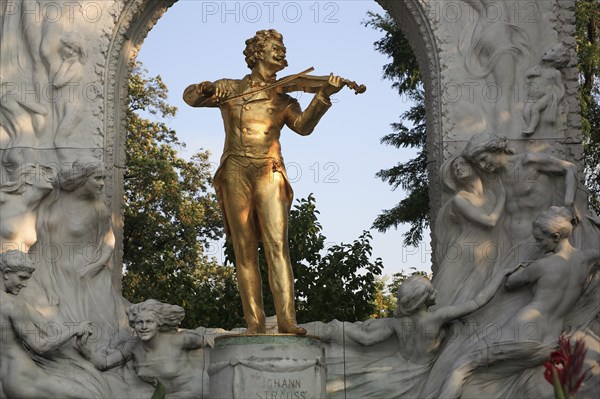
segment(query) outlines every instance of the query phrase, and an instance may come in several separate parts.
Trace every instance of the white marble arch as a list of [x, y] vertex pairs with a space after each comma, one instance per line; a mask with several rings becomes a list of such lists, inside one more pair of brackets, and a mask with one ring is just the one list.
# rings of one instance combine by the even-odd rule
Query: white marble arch
[[[131, 62], [137, 55], [148, 33], [161, 17], [177, 0], [123, 0], [108, 47], [103, 87], [104, 131], [104, 160], [107, 165], [125, 166], [125, 100]], [[442, 124], [441, 109], [442, 93], [440, 83], [440, 74], [441, 70], [436, 42], [428, 16], [429, 10], [429, 1], [415, 0], [377, 0], [399, 23], [411, 43], [418, 60], [425, 85], [426, 92], [429, 165], [429, 173], [431, 181], [437, 181], [437, 174], [442, 161]], [[113, 224], [117, 240], [114, 259], [115, 264], [122, 264], [123, 204], [123, 168], [115, 167], [108, 175], [106, 191], [113, 213]], [[432, 220], [436, 219], [435, 211], [441, 203], [441, 191], [436, 185], [430, 194], [431, 200]], [[115, 275], [115, 282], [119, 287], [121, 275]]]
[[[73, 31], [81, 33], [89, 59], [80, 63], [84, 71], [83, 88], [91, 86], [94, 101], [85, 104], [78, 126], [81, 130], [69, 137], [76, 141], [74, 153], [68, 148], [45, 148], [49, 154], [56, 151], [59, 160], [70, 159], [83, 149], [107, 165], [108, 178], [106, 184], [107, 203], [112, 211], [117, 244], [112, 262], [117, 266], [122, 260], [123, 208], [123, 175], [125, 163], [125, 105], [127, 84], [131, 64], [151, 28], [176, 0], [108, 0], [101, 2], [86, 0], [66, 4], [60, 24], [38, 22], [47, 10], [57, 5], [50, 0], [16, 0], [2, 3], [0, 10], [0, 29], [9, 33], [3, 41], [3, 59], [14, 65], [20, 64], [20, 58], [30, 58], [33, 66], [23, 73], [14, 72], [9, 78], [24, 87], [32, 81], [46, 85], [54, 82], [39, 72], [45, 58], [56, 56], [61, 38]], [[463, 131], [472, 114], [479, 120], [488, 118], [487, 112], [476, 109], [480, 102], [465, 100], [454, 102], [444, 99], [444, 88], [451, 82], [464, 82], [464, 73], [458, 47], [463, 21], [454, 21], [443, 13], [447, 0], [377, 0], [393, 17], [404, 31], [417, 57], [425, 86], [427, 117], [427, 143], [429, 176], [431, 183], [439, 181], [438, 170], [445, 158], [460, 152], [474, 131]], [[574, 21], [574, 0], [562, 1], [537, 0], [526, 4], [537, 7], [538, 24], [511, 21], [531, 30], [530, 36], [548, 47], [561, 40], [574, 52], [575, 42], [572, 36]], [[582, 158], [580, 117], [577, 96], [577, 67], [573, 65], [565, 70], [566, 100], [569, 106], [565, 136], [538, 145], [520, 140], [525, 150], [547, 152], [574, 163], [581, 169]], [[8, 134], [28, 133], [11, 144], [24, 146], [22, 152], [44, 149], [42, 143], [27, 144], [33, 130], [40, 131], [39, 120], [46, 115], [52, 120], [48, 100], [36, 105], [5, 92], [12, 107], [7, 108], [5, 113], [18, 112], [30, 122], [10, 131], [0, 128], [0, 147]], [[440, 185], [430, 184], [431, 220], [435, 220], [443, 200]], [[468, 10], [470, 4], [521, 4], [516, 0], [461, 0], [450, 3]], [[35, 21], [30, 18], [22, 24], [19, 12], [31, 16], [25, 7], [38, 7]], [[114, 267], [115, 286], [120, 287], [120, 268]], [[41, 54], [35, 51], [42, 36], [45, 41]], [[473, 14], [463, 13], [463, 20]], [[20, 155], [18, 151], [12, 151], [11, 155]]]

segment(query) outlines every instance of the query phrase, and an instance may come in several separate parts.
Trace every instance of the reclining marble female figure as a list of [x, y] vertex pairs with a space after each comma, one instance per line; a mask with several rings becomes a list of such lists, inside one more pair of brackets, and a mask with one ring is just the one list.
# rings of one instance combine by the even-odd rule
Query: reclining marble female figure
[[[350, 356], [354, 342], [364, 346], [369, 346], [395, 339], [398, 351], [366, 364], [363, 356], [351, 360], [347, 359], [348, 364], [355, 361], [363, 364], [349, 364], [349, 367], [356, 368], [356, 373], [346, 371], [346, 392], [352, 396], [360, 396], [370, 394], [388, 398], [417, 397], [445, 339], [448, 324], [484, 306], [494, 295], [506, 276], [502, 273], [493, 277], [485, 288], [473, 299], [460, 304], [443, 307], [433, 311], [428, 308], [436, 303], [436, 291], [428, 279], [422, 276], [411, 276], [399, 286], [398, 293], [398, 304], [394, 318], [375, 319], [356, 323], [345, 323], [337, 329], [334, 325], [319, 328], [321, 340], [343, 342], [346, 356]], [[318, 328], [309, 328], [311, 334]], [[386, 384], [380, 384], [384, 379]]]

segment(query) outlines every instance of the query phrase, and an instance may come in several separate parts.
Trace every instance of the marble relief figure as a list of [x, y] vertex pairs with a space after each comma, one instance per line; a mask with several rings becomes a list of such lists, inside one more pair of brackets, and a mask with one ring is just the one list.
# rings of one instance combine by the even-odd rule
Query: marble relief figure
[[453, 193], [452, 198], [443, 206], [438, 215], [437, 224], [446, 228], [436, 230], [438, 254], [435, 258], [439, 261], [432, 285], [438, 290], [438, 303], [445, 305], [461, 303], [473, 298], [484, 286], [494, 271], [493, 263], [498, 259], [498, 243], [501, 236], [496, 228], [504, 210], [506, 194], [502, 181], [486, 181], [485, 186], [476, 168], [461, 156], [452, 156], [442, 165], [440, 173], [442, 182], [448, 191]]
[[524, 106], [523, 115], [526, 127], [523, 131], [523, 135], [530, 136], [535, 133], [542, 120], [546, 121], [552, 126], [560, 130], [562, 124], [561, 120], [566, 113], [564, 102], [565, 92], [565, 86], [563, 82], [561, 70], [571, 63], [571, 54], [564, 44], [559, 43], [546, 52], [542, 57], [541, 63], [533, 67], [526, 72], [527, 86], [527, 95]]
[[67, 322], [91, 321], [95, 331], [92, 341], [97, 345], [107, 345], [125, 324], [123, 299], [115, 291], [112, 282], [112, 273], [108, 266], [114, 247], [114, 236], [111, 225], [110, 214], [101, 197], [103, 192], [105, 173], [102, 163], [92, 159], [75, 162], [71, 167], [62, 169], [58, 177], [58, 187], [41, 210], [38, 220], [38, 230], [41, 236], [33, 249], [40, 262], [39, 268], [45, 270], [35, 281], [46, 290], [47, 298], [43, 298], [37, 293], [30, 293], [38, 297], [30, 299], [40, 304], [48, 304], [56, 307], [60, 316]]
[[92, 331], [88, 322], [77, 323], [66, 329], [63, 325], [54, 326], [19, 296], [20, 291], [27, 286], [28, 282], [36, 268], [26, 253], [15, 249], [0, 253], [0, 361], [0, 396], [4, 398], [28, 398], [51, 397], [70, 398], [74, 399], [99, 397], [96, 392], [85, 385], [66, 379], [64, 374], [56, 374], [57, 369], [50, 373], [33, 360], [33, 355], [42, 355], [60, 347], [73, 338], [87, 336]]
[[[394, 398], [419, 397], [430, 370], [437, 357], [439, 350], [444, 344], [449, 323], [473, 312], [485, 305], [494, 295], [505, 277], [504, 273], [492, 277], [474, 298], [456, 305], [440, 307], [434, 310], [428, 309], [436, 303], [436, 291], [427, 277], [417, 275], [409, 277], [398, 287], [397, 298], [398, 304], [393, 318], [374, 319], [356, 323], [344, 323], [342, 334], [322, 334], [320, 338], [326, 341], [333, 339], [345, 342], [348, 347], [352, 346], [351, 340], [361, 345], [370, 346], [392, 339], [397, 342], [397, 351], [386, 356], [368, 363], [358, 358], [353, 359], [354, 367], [363, 371], [348, 382], [348, 394], [352, 397], [365, 397], [376, 392], [377, 397]], [[336, 329], [332, 328], [328, 332], [335, 333]]]
[[[506, 200], [501, 227], [503, 236], [508, 237], [511, 244], [521, 244], [523, 250], [527, 251], [527, 243], [533, 243], [533, 237], [531, 233], [531, 224], [539, 212], [553, 205], [560, 205], [570, 208], [574, 207], [577, 184], [576, 170], [573, 164], [544, 153], [534, 152], [517, 153], [514, 149], [510, 148], [506, 138], [494, 136], [489, 134], [480, 134], [472, 137], [467, 144], [462, 154], [471, 164], [481, 172], [485, 174], [484, 179], [492, 182], [497, 176], [502, 183], [506, 192]], [[534, 248], [534, 245], [529, 245], [529, 249]]]
[[0, 213], [2, 217], [2, 222], [0, 228], [0, 254], [10, 249], [18, 249], [26, 253], [37, 240], [36, 228], [37, 212], [42, 200], [53, 190], [54, 172], [51, 168], [43, 165], [26, 163], [21, 165], [13, 175], [6, 181], [0, 182]]
[[62, 61], [57, 71], [50, 71], [54, 102], [53, 104], [54, 134], [54, 141], [57, 148], [72, 146], [72, 140], [71, 135], [77, 134], [77, 128], [83, 117], [83, 111], [85, 103], [85, 99], [81, 97], [80, 90], [73, 90], [73, 87], [77, 87], [83, 76], [83, 69], [87, 59], [87, 52], [84, 48], [81, 38], [77, 34], [70, 32], [60, 39], [60, 56]]
[[542, 255], [539, 259], [519, 264], [518, 268], [509, 274], [505, 284], [507, 290], [514, 291], [530, 285], [534, 294], [532, 299], [501, 327], [501, 333], [492, 338], [484, 339], [457, 359], [440, 392], [432, 397], [459, 398], [462, 391], [462, 385], [468, 376], [478, 367], [510, 363], [517, 364], [522, 367], [539, 365], [547, 359], [558, 338], [564, 331], [566, 317], [582, 294], [592, 266], [600, 261], [600, 249], [579, 250], [571, 245], [569, 241], [573, 228], [571, 211], [563, 207], [552, 207], [537, 216], [533, 223], [533, 234]]
[[155, 386], [159, 380], [165, 387], [167, 398], [201, 398], [203, 394], [202, 388], [203, 382], [202, 373], [197, 372], [190, 361], [186, 352], [206, 346], [208, 342], [203, 327], [197, 331], [189, 330], [177, 330], [185, 315], [184, 309], [179, 306], [162, 303], [152, 299], [129, 306], [127, 312], [130, 327], [135, 330], [136, 338], [128, 340], [121, 348], [108, 350], [94, 351], [89, 344], [87, 334], [77, 338], [77, 346], [83, 356], [101, 370], [111, 369], [132, 360], [134, 369], [138, 377]]
[[[533, 53], [529, 37], [525, 31], [515, 23], [509, 20], [511, 13], [505, 1], [489, 0], [461, 0], [475, 11], [477, 16], [475, 23], [471, 23], [469, 28], [463, 30], [459, 42], [459, 52], [464, 58], [464, 66], [468, 76], [474, 79], [482, 79], [497, 88], [499, 100], [488, 104], [485, 112], [489, 117], [491, 124], [490, 128], [496, 130], [505, 135], [509, 133], [510, 122], [513, 110], [513, 91], [517, 82], [518, 64], [527, 63]], [[491, 11], [495, 15], [488, 15]]]
[[[563, 207], [569, 216], [560, 216], [575, 231], [560, 232], [562, 242], [585, 251], [597, 248], [600, 241], [600, 230], [591, 220], [585, 201], [586, 193], [579, 189], [573, 164], [544, 153], [525, 152], [520, 154], [510, 148], [505, 138], [485, 134], [473, 136], [460, 155], [469, 163], [490, 193], [493, 184], [502, 184], [506, 193], [503, 207], [486, 232], [471, 237], [464, 243], [471, 251], [459, 256], [448, 251], [453, 269], [449, 269], [443, 258], [434, 277], [435, 284], [442, 290], [449, 292], [450, 297], [440, 297], [439, 306], [453, 304], [453, 296], [473, 297], [478, 294], [480, 281], [477, 273], [467, 276], [467, 283], [459, 286], [450, 270], [460, 273], [461, 267], [480, 267], [490, 275], [511, 270], [517, 265], [539, 259], [548, 251], [536, 244], [543, 236], [537, 227], [540, 213], [556, 205]], [[574, 328], [585, 328], [600, 310], [598, 300], [598, 285], [597, 272], [588, 273], [593, 260], [577, 279], [576, 287], [566, 287], [557, 291], [568, 292], [569, 299], [561, 300], [569, 310], [559, 317], [568, 317], [569, 323], [553, 321], [551, 331], [532, 330], [532, 324], [519, 324], [519, 316], [533, 312], [528, 306], [539, 302], [535, 295], [543, 295], [539, 289], [519, 289], [518, 276], [523, 277], [522, 267], [508, 278], [507, 282], [486, 305], [467, 316], [461, 322], [450, 325], [449, 330], [453, 337], [441, 350], [426, 382], [423, 397], [453, 397], [448, 386], [456, 386], [456, 379], [462, 381], [484, 365], [488, 367], [484, 373], [477, 373], [480, 383], [489, 387], [489, 391], [481, 390], [479, 395], [512, 396], [528, 385], [509, 372], [513, 359], [529, 358], [531, 364], [522, 366], [526, 371], [522, 378], [530, 378], [536, 390], [537, 367], [550, 355], [551, 347], [567, 324]], [[438, 222], [443, 233], [437, 233], [438, 242], [448, 242], [454, 237], [461, 241], [462, 223], [452, 224], [453, 220], [446, 216], [454, 198], [442, 208]], [[486, 241], [495, 247], [473, 263], [478, 247], [485, 247]], [[497, 203], [497, 196], [482, 197], [489, 210]], [[442, 178], [448, 180], [448, 166], [457, 157], [451, 157], [444, 166]], [[519, 337], [531, 337], [533, 344], [518, 345]], [[446, 380], [440, 378], [446, 371], [456, 369], [457, 373]], [[559, 297], [549, 283], [544, 283], [547, 294]], [[492, 349], [489, 345], [502, 336], [503, 344]], [[533, 266], [528, 270], [541, 272], [550, 269]], [[467, 228], [474, 229], [477, 223], [466, 223]], [[532, 390], [529, 395], [542, 395], [541, 391]], [[548, 275], [539, 281], [555, 281]], [[494, 385], [495, 379], [504, 381], [504, 385]], [[452, 181], [444, 183], [455, 191]], [[586, 279], [589, 283], [583, 291], [583, 283]], [[466, 396], [478, 391], [474, 387]], [[450, 234], [450, 238], [444, 238], [443, 234]], [[489, 358], [494, 353], [498, 356]]]

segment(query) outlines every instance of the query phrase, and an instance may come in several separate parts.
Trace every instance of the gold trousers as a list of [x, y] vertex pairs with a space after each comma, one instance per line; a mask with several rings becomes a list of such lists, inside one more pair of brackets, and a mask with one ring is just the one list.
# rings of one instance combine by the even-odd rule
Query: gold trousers
[[230, 238], [233, 243], [236, 260], [236, 273], [242, 302], [244, 317], [250, 330], [263, 332], [265, 324], [265, 315], [261, 288], [262, 283], [258, 260], [258, 241], [262, 241], [268, 266], [269, 285], [272, 293], [280, 331], [290, 325], [296, 325], [296, 319], [294, 297], [294, 279], [289, 255], [288, 240], [288, 221], [290, 201], [290, 188], [281, 161], [275, 158], [253, 159], [229, 155], [218, 174], [220, 201], [228, 223]]

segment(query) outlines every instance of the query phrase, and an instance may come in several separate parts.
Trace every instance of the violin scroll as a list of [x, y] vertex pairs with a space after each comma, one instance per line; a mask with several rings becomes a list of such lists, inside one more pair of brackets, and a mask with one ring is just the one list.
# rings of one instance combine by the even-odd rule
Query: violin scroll
[[351, 81], [347, 79], [343, 78], [342, 77], [342, 81], [344, 85], [353, 90], [354, 90], [355, 94], [356, 95], [364, 93], [366, 90], [366, 86], [363, 84], [358, 85], [355, 81]]

